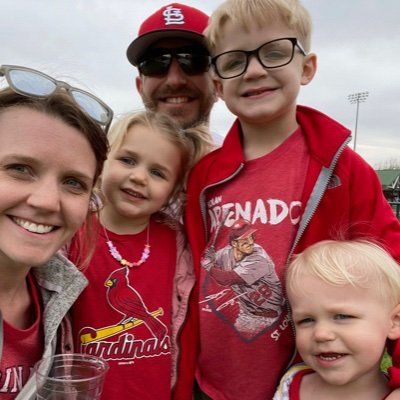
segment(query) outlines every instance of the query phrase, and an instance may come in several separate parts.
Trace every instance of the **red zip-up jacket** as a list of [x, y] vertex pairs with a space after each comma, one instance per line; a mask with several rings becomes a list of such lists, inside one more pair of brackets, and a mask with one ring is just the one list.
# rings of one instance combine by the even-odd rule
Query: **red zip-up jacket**
[[[375, 171], [356, 153], [346, 145], [351, 139], [349, 130], [323, 113], [308, 107], [298, 106], [296, 118], [305, 136], [310, 156], [310, 160], [302, 196], [302, 216], [297, 233], [289, 255], [300, 252], [315, 242], [334, 238], [336, 233], [345, 230], [346, 238], [375, 238], [400, 262], [400, 225], [383, 194], [380, 181]], [[222, 147], [205, 156], [192, 170], [188, 183], [185, 225], [192, 250], [196, 277], [200, 274], [200, 258], [208, 240], [205, 197], [208, 188], [241, 177], [240, 172], [245, 162], [241, 140], [241, 125], [237, 119], [228, 133]], [[199, 342], [198, 300], [199, 288], [197, 283], [192, 293], [188, 318], [182, 330], [180, 339], [181, 357], [179, 362], [178, 381], [174, 391], [174, 400], [191, 400]]]

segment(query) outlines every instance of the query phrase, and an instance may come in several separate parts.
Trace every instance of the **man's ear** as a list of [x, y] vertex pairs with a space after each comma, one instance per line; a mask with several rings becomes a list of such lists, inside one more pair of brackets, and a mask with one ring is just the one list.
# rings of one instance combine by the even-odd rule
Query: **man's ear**
[[142, 80], [141, 76], [137, 76], [135, 81], [136, 83], [136, 87], [139, 94], [142, 95]]
[[301, 85], [306, 85], [311, 82], [317, 70], [317, 57], [315, 53], [309, 53], [304, 57], [303, 66], [303, 71], [301, 79]]
[[400, 338], [400, 304], [398, 304], [393, 310], [390, 317], [390, 323], [391, 325], [388, 334], [388, 338], [394, 340]]

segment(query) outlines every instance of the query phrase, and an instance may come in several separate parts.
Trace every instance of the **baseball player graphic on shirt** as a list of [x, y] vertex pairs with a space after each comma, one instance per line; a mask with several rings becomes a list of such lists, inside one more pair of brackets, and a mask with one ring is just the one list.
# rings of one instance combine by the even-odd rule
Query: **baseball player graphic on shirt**
[[[247, 220], [239, 219], [232, 225], [229, 236], [229, 245], [215, 252], [212, 245], [204, 254], [202, 260], [202, 267], [208, 271], [211, 278], [221, 286], [230, 288], [234, 292], [229, 301], [218, 305], [215, 310], [219, 312], [224, 308], [232, 306], [236, 303], [240, 308], [233, 318], [236, 330], [248, 336], [253, 337], [276, 322], [282, 314], [283, 308], [283, 301], [282, 288], [272, 260], [263, 248], [255, 242], [255, 230]], [[229, 311], [225, 309], [221, 312], [229, 318], [233, 314], [229, 315]], [[205, 297], [216, 299], [213, 295]], [[228, 293], [224, 292], [225, 300]]]

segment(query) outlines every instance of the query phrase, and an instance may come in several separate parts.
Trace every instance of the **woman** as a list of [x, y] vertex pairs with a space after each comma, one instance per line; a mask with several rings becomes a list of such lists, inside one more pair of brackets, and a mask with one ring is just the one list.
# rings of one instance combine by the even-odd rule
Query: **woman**
[[59, 352], [72, 352], [69, 324], [65, 314], [86, 285], [86, 278], [57, 251], [69, 240], [88, 217], [93, 186], [102, 169], [108, 148], [105, 131], [112, 121], [112, 111], [100, 100], [88, 93], [72, 87], [37, 71], [18, 66], [1, 66], [0, 76], [5, 76], [9, 87], [0, 90], [0, 374], [0, 391], [2, 399], [35, 399], [35, 382], [30, 373], [35, 362], [41, 358]]

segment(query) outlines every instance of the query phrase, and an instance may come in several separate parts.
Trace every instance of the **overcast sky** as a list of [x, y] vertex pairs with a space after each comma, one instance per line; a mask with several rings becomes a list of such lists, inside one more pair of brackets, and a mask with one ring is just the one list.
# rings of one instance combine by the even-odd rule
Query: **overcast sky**
[[[357, 150], [372, 166], [380, 166], [391, 160], [400, 160], [400, 0], [303, 0], [304, 4], [311, 13], [314, 25], [312, 49], [318, 56], [318, 72], [312, 83], [302, 88], [298, 103], [309, 105], [326, 113], [354, 131], [356, 118], [356, 106], [348, 101], [348, 94], [369, 91], [369, 96], [365, 102], [360, 104], [357, 134]], [[136, 36], [140, 23], [155, 10], [172, 1], [146, 0], [1, 0], [0, 21], [0, 35], [1, 41], [0, 64], [14, 64], [39, 69], [59, 79], [64, 79], [99, 96], [114, 109], [116, 115], [141, 108], [142, 104], [135, 87], [136, 69], [127, 62], [126, 48]], [[211, 130], [221, 135], [225, 134], [234, 119], [220, 100], [212, 111]], [[180, 3], [194, 6], [209, 14], [220, 4], [220, 0], [180, 0]]]

